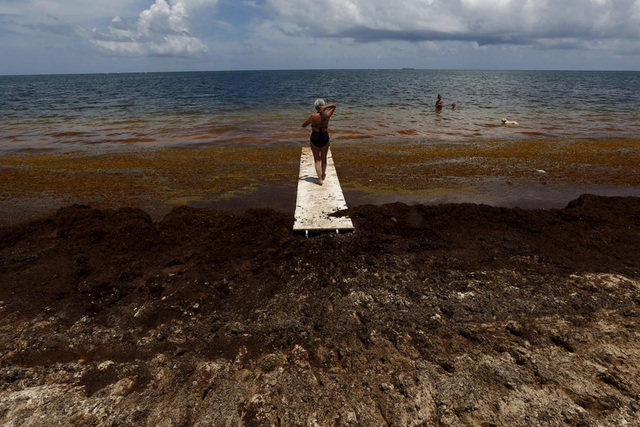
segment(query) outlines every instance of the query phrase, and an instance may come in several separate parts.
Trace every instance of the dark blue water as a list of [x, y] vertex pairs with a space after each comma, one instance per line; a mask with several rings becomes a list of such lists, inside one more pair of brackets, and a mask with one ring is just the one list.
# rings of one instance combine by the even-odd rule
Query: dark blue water
[[[379, 141], [412, 140], [422, 144], [437, 140], [481, 138], [583, 137], [636, 136], [640, 134], [640, 72], [494, 71], [362, 70], [335, 70], [331, 71], [267, 71], [30, 76], [0, 76], [0, 149], [102, 146], [125, 144], [157, 145], [286, 143], [305, 140], [307, 133], [299, 127], [312, 109], [313, 100], [320, 97], [340, 105], [332, 120], [333, 141]], [[447, 106], [440, 112], [435, 112], [436, 94], [442, 94]], [[518, 127], [500, 126], [502, 117], [520, 122]], [[449, 108], [454, 101], [459, 108], [454, 111]]]

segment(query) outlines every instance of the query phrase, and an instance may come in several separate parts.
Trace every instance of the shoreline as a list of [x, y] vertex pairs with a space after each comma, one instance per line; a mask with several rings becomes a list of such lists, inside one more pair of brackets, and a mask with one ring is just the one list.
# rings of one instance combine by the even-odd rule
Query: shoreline
[[[640, 177], [635, 168], [640, 162], [640, 140], [635, 138], [559, 139], [536, 138], [527, 140], [505, 139], [474, 141], [434, 141], [428, 144], [400, 140], [390, 143], [360, 143], [337, 141], [332, 145], [338, 173], [348, 206], [401, 202], [409, 204], [476, 203], [502, 207], [543, 208], [559, 208], [584, 193], [612, 196], [640, 196]], [[22, 220], [34, 219], [74, 203], [112, 209], [127, 206], [143, 209], [158, 220], [175, 206], [185, 205], [241, 212], [249, 208], [271, 208], [286, 212], [294, 212], [300, 144], [270, 144], [181, 147], [132, 147], [92, 149], [36, 152], [9, 152], [0, 157], [0, 225], [10, 225]]]
[[[4, 80], [11, 96], [0, 102], [6, 117], [0, 140], [0, 425], [52, 425], [441, 426], [634, 426], [640, 419], [640, 165], [639, 74], [472, 71], [313, 71], [268, 72], [13, 78]], [[346, 200], [355, 233], [305, 233], [293, 232], [300, 150], [308, 144], [309, 133], [298, 125], [310, 111], [315, 93], [342, 105], [331, 123], [332, 155]], [[460, 108], [435, 113], [431, 94], [438, 93]], [[520, 122], [518, 128], [499, 124], [502, 117]]]

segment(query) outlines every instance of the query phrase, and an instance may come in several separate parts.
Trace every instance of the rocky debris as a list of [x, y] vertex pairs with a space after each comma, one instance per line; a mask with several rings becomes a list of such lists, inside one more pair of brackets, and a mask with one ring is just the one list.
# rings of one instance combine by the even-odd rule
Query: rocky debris
[[358, 232], [346, 235], [327, 234], [307, 239], [291, 233], [293, 218], [271, 210], [249, 210], [243, 215], [183, 207], [176, 208], [158, 223], [136, 208], [105, 211], [74, 205], [42, 220], [0, 229], [0, 421], [5, 425], [359, 425], [527, 426], [536, 425], [603, 426], [640, 425], [640, 199], [584, 196], [561, 209], [532, 211], [473, 205], [410, 206], [399, 204], [360, 207], [349, 210]]

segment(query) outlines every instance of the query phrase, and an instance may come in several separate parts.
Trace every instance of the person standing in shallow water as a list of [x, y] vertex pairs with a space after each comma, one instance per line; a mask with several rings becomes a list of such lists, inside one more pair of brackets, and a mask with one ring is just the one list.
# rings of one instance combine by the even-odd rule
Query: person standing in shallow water
[[436, 111], [441, 111], [444, 105], [444, 100], [443, 100], [441, 95], [439, 93], [437, 96], [437, 100], [435, 105]]
[[303, 128], [311, 124], [312, 130], [310, 138], [310, 145], [314, 158], [315, 167], [318, 178], [318, 184], [321, 185], [326, 177], [327, 157], [329, 146], [329, 137], [328, 130], [329, 120], [338, 105], [334, 104], [327, 104], [321, 99], [317, 99], [313, 105], [317, 113], [312, 113], [302, 125]]

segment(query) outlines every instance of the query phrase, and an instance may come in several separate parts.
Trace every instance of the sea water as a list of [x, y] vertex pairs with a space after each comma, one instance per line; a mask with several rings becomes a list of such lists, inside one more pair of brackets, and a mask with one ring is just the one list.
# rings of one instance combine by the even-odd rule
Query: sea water
[[[197, 72], [67, 75], [0, 76], [0, 150], [128, 146], [185, 146], [197, 144], [262, 144], [307, 142], [300, 125], [312, 111], [312, 104], [317, 97], [340, 105], [331, 122], [332, 140], [354, 142], [407, 140], [427, 144], [431, 141], [492, 138], [634, 137], [640, 135], [640, 72], [393, 70], [298, 70], [292, 71]], [[434, 107], [437, 94], [443, 95], [445, 106], [439, 113]], [[519, 122], [519, 127], [501, 126], [502, 117]], [[455, 101], [457, 110], [450, 108]]]

